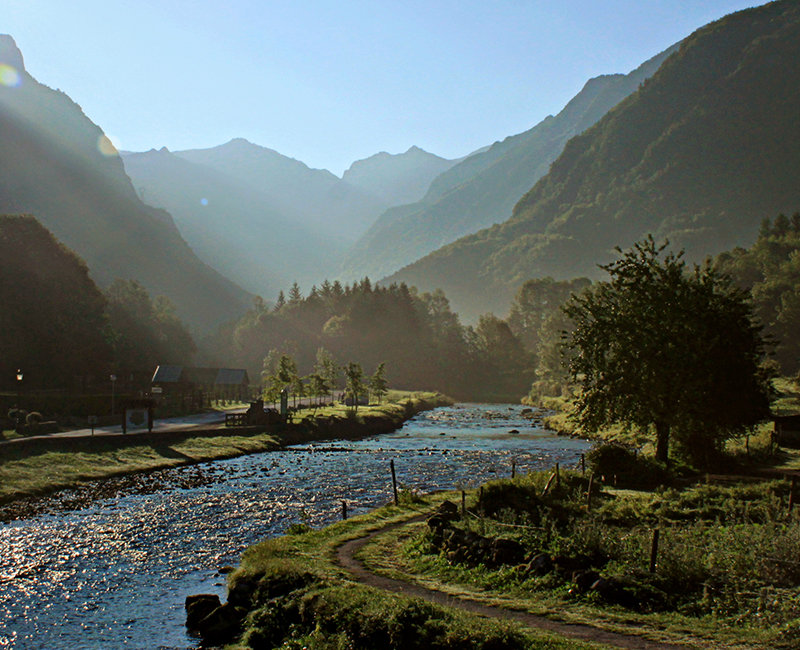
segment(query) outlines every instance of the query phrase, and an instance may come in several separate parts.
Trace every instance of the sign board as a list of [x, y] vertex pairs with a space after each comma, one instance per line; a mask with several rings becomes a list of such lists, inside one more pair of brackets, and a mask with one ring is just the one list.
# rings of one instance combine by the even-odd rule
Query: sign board
[[148, 412], [146, 408], [128, 408], [125, 412], [126, 426], [127, 430], [134, 430], [148, 427]]
[[90, 415], [89, 417], [88, 415], [88, 424], [92, 425], [96, 425], [98, 422], [98, 417], [94, 415]]
[[162, 387], [153, 387], [151, 392], [154, 394], [161, 394], [163, 391]]

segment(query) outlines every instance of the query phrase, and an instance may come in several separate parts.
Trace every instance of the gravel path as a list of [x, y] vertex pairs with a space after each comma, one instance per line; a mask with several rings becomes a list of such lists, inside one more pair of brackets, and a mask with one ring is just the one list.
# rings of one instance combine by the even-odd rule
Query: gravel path
[[405, 521], [390, 525], [373, 532], [366, 536], [345, 543], [337, 549], [337, 561], [352, 574], [358, 582], [373, 587], [407, 596], [420, 598], [433, 603], [459, 609], [483, 616], [520, 622], [528, 626], [544, 630], [570, 638], [584, 640], [632, 650], [688, 650], [691, 646], [651, 641], [638, 636], [621, 634], [607, 631], [587, 625], [564, 623], [528, 613], [484, 604], [467, 598], [456, 597], [411, 583], [378, 575], [366, 569], [362, 563], [354, 558], [354, 554], [377, 536], [401, 526], [426, 519], [424, 514]]

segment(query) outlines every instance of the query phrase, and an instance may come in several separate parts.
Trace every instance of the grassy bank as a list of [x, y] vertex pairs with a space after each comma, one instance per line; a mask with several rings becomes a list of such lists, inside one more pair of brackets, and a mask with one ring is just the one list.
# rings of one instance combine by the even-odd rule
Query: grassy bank
[[[800, 516], [789, 508], [790, 483], [783, 481], [721, 485], [700, 484], [680, 490], [664, 488], [651, 492], [595, 486], [591, 511], [586, 508], [587, 479], [581, 473], [562, 473], [560, 483], [542, 496], [550, 475], [543, 473], [485, 484], [482, 507], [474, 494], [469, 502], [475, 514], [482, 510], [485, 518], [469, 517], [450, 526], [483, 537], [517, 540], [526, 551], [523, 564], [497, 565], [453, 543], [457, 536], [447, 532], [440, 536], [424, 522], [377, 538], [377, 542], [365, 547], [364, 560], [377, 572], [455, 594], [538, 614], [556, 613], [567, 622], [598, 625], [606, 629], [701, 648], [797, 648], [800, 642], [800, 563], [796, 554], [800, 538]], [[661, 531], [654, 572], [650, 568], [654, 529]]]
[[420, 512], [429, 512], [440, 496], [421, 503], [409, 499], [398, 507], [388, 506], [319, 530], [265, 541], [249, 548], [242, 557], [241, 565], [229, 578], [229, 602], [248, 611], [241, 638], [227, 650], [270, 648], [329, 650], [339, 649], [428, 648], [462, 650], [568, 650], [588, 650], [599, 646], [564, 639], [552, 634], [525, 629], [518, 624], [492, 621], [419, 600], [359, 585], [334, 560], [337, 547], [346, 541], [357, 538], [391, 523], [406, 520]]
[[[600, 442], [617, 444], [638, 449], [647, 455], [655, 456], [655, 434], [632, 429], [627, 431], [621, 426], [610, 427], [591, 432], [579, 431], [577, 424], [573, 418], [574, 405], [572, 399], [564, 396], [541, 396], [534, 399], [526, 398], [525, 403], [547, 409], [554, 412], [543, 419], [544, 427], [563, 436], [576, 436]], [[783, 449], [778, 453], [768, 458], [770, 450], [774, 450], [771, 444], [774, 425], [770, 420], [757, 426], [749, 436], [728, 440], [725, 444], [726, 458], [721, 458], [722, 465], [714, 471], [741, 471], [749, 466], [763, 465], [788, 469], [800, 469], [800, 450]], [[800, 413], [800, 390], [791, 380], [779, 379], [774, 382], [779, 397], [773, 405], [773, 413], [777, 415], [794, 415]]]
[[173, 432], [125, 437], [51, 438], [25, 441], [0, 447], [0, 505], [26, 497], [44, 495], [59, 490], [75, 487], [85, 482], [129, 474], [229, 458], [276, 449], [282, 445], [345, 437], [363, 437], [391, 431], [399, 427], [407, 419], [424, 410], [452, 403], [449, 398], [435, 393], [413, 393], [394, 391], [386, 404], [358, 408], [357, 414], [340, 405], [305, 413], [305, 417], [291, 424], [268, 428], [239, 430], [221, 428], [217, 431], [191, 432]]

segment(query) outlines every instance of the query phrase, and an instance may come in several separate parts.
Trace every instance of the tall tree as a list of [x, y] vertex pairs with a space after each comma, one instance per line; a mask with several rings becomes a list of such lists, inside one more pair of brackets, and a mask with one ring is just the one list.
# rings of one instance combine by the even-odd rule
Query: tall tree
[[540, 351], [543, 331], [549, 318], [554, 314], [559, 312], [560, 308], [570, 297], [574, 293], [578, 293], [591, 283], [588, 278], [580, 278], [573, 280], [557, 281], [550, 277], [545, 277], [528, 280], [519, 288], [512, 303], [507, 321], [515, 335], [521, 340], [528, 350], [538, 355]]
[[108, 288], [105, 293], [108, 303], [107, 311], [112, 332], [117, 368], [129, 370], [151, 372], [160, 364], [189, 365], [196, 351], [196, 347], [191, 335], [177, 315], [171, 302], [162, 295], [153, 301], [142, 284], [137, 281], [117, 279]]
[[346, 395], [352, 399], [355, 411], [358, 409], [358, 404], [360, 397], [364, 394], [363, 371], [360, 364], [351, 362], [345, 365], [346, 389]]
[[314, 367], [315, 373], [324, 379], [325, 384], [329, 387], [328, 390], [331, 391], [335, 390], [337, 385], [340, 369], [333, 358], [329, 351], [322, 347], [317, 350], [316, 362]]
[[716, 267], [733, 278], [741, 288], [752, 291], [755, 314], [765, 325], [765, 333], [776, 340], [775, 358], [784, 374], [795, 375], [800, 369], [800, 213], [795, 213], [790, 219], [779, 214], [773, 225], [768, 218], [763, 221], [759, 239], [747, 250], [739, 248], [719, 255], [715, 263]]
[[385, 378], [385, 369], [386, 363], [382, 362], [378, 366], [374, 374], [371, 376], [369, 384], [369, 389], [372, 396], [377, 399], [378, 403], [381, 403], [383, 396], [387, 394], [388, 382]]
[[727, 438], [741, 435], [769, 415], [771, 391], [769, 376], [759, 367], [766, 351], [746, 293], [734, 287], [729, 279], [708, 266], [688, 271], [681, 254], [666, 253], [667, 244], [657, 246], [651, 236], [623, 254], [620, 260], [602, 267], [611, 276], [609, 281], [598, 283], [572, 299], [563, 309], [576, 325], [567, 346], [576, 352], [570, 363], [570, 375], [582, 387], [576, 402], [575, 416], [582, 429], [591, 430], [614, 424], [656, 433], [656, 459], [667, 462], [671, 437], [676, 436], [683, 452], [695, 461], [706, 464]]

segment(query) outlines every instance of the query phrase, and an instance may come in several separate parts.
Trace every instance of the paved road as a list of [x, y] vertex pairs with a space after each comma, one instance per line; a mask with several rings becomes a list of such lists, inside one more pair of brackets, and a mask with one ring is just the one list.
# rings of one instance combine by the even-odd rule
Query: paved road
[[[238, 413], [245, 412], [247, 408], [240, 408], [226, 411], [222, 411], [170, 418], [158, 419], [154, 421], [153, 431], [177, 431], [198, 428], [212, 428], [225, 422], [225, 413]], [[94, 434], [91, 428], [36, 436], [29, 436], [6, 441], [0, 441], [0, 445], [5, 444], [12, 444], [18, 440], [27, 440], [39, 438], [75, 438], [90, 437]], [[94, 436], [122, 436], [122, 425], [104, 426], [95, 427]], [[142, 429], [129, 429], [128, 434], [147, 431], [146, 427]]]
[[[248, 409], [243, 407], [237, 409], [170, 418], [156, 419], [153, 428], [154, 432], [189, 430], [199, 428], [212, 428], [224, 424], [226, 413], [243, 413]], [[113, 426], [99, 426], [92, 429], [88, 428], [58, 433], [29, 436], [4, 441], [0, 441], [0, 446], [7, 444], [12, 444], [20, 440], [63, 438], [80, 438], [96, 436], [123, 436], [121, 424]], [[312, 398], [301, 398], [296, 400], [298, 404], [308, 404], [312, 402]], [[147, 431], [146, 427], [141, 429], [128, 429], [128, 434], [138, 433]], [[294, 405], [295, 400], [290, 399], [290, 406]]]

